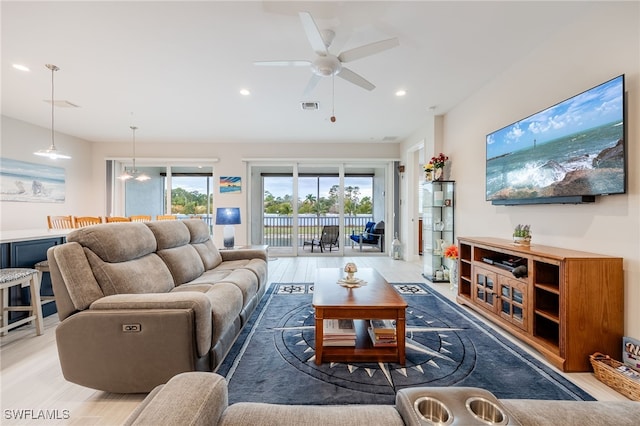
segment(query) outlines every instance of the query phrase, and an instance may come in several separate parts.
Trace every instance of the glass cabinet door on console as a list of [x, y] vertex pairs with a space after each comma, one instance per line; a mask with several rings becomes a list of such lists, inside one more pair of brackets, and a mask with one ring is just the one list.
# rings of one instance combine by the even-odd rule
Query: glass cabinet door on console
[[526, 284], [514, 279], [500, 275], [498, 276], [499, 290], [499, 312], [501, 317], [522, 329], [526, 331], [528, 329], [527, 325], [526, 310], [526, 296], [527, 288]]
[[496, 302], [497, 280], [497, 274], [482, 268], [475, 267], [474, 272], [475, 276], [473, 282], [474, 290], [472, 293], [472, 297], [477, 304], [477, 305], [494, 312], [496, 307], [495, 300]]
[[423, 183], [422, 188], [422, 231], [423, 253], [423, 276], [433, 282], [449, 282], [448, 274], [450, 265], [444, 258], [444, 248], [457, 243], [454, 239], [454, 201], [455, 181], [428, 181]]

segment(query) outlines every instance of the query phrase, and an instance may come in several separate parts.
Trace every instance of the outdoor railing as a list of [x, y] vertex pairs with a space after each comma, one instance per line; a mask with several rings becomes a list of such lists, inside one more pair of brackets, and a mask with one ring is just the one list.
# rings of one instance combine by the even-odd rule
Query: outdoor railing
[[[265, 216], [263, 224], [263, 243], [273, 247], [292, 247], [294, 240], [298, 246], [303, 246], [304, 241], [310, 241], [315, 238], [320, 238], [323, 226], [328, 225], [339, 225], [339, 216], [298, 216], [298, 233], [297, 238], [293, 234], [293, 217], [289, 216]], [[359, 234], [363, 231], [366, 223], [373, 220], [372, 215], [359, 215], [357, 216], [344, 216], [345, 226], [344, 235], [339, 239], [345, 243], [352, 233]]]

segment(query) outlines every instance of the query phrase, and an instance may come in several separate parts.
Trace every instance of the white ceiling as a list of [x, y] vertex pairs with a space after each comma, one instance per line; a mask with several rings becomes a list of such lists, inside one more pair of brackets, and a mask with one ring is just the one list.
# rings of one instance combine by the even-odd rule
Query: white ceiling
[[[61, 67], [55, 74], [55, 98], [80, 105], [79, 109], [55, 108], [55, 131], [98, 142], [130, 142], [130, 124], [138, 125], [137, 140], [143, 142], [399, 142], [419, 128], [430, 114], [443, 114], [529, 53], [569, 21], [589, 8], [590, 2], [376, 1], [307, 2], [187, 1], [173, 2], [120, 1], [108, 2], [2, 1], [2, 114], [47, 128], [51, 126], [51, 108], [43, 100], [51, 98], [51, 73], [44, 65], [50, 63]], [[312, 13], [320, 29], [331, 28], [337, 33], [330, 51], [335, 54], [365, 44], [397, 36], [401, 46], [349, 63], [349, 68], [378, 86], [370, 92], [336, 77], [335, 81], [335, 124], [328, 119], [332, 115], [331, 78], [323, 79], [309, 98], [301, 97], [311, 74], [307, 68], [257, 67], [252, 61], [315, 58], [297, 14], [302, 10]], [[302, 111], [300, 101], [319, 101], [320, 111]], [[11, 66], [16, 63], [28, 66], [31, 72], [18, 71]], [[238, 93], [242, 87], [252, 91], [247, 98]], [[399, 99], [394, 92], [405, 88], [407, 95]]]

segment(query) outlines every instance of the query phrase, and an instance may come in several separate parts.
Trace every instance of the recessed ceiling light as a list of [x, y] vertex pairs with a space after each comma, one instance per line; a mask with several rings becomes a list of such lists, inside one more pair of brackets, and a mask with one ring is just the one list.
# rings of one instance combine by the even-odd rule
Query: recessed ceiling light
[[248, 96], [252, 93], [247, 89], [241, 89], [240, 92], [241, 95], [246, 96]]
[[395, 94], [396, 96], [401, 97], [406, 95], [406, 91], [402, 89], [401, 89], [395, 92]]
[[28, 72], [31, 70], [26, 66], [19, 64], [13, 64], [13, 67], [18, 70]]

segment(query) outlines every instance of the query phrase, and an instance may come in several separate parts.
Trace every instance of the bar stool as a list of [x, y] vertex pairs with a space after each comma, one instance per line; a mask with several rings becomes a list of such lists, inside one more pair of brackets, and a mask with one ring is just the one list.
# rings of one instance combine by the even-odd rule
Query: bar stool
[[[42, 283], [43, 273], [50, 273], [48, 260], [44, 260], [35, 264], [34, 267], [38, 272], [38, 284], [39, 282], [38, 288], [42, 288]], [[40, 295], [40, 301], [41, 305], [43, 305], [55, 301], [55, 297], [50, 295]]]
[[[76, 226], [75, 217], [70, 215], [65, 216], [47, 216], [48, 229], [72, 229], [81, 226]], [[45, 259], [35, 264], [34, 267], [38, 272], [39, 285], [38, 288], [41, 288], [42, 279], [44, 273], [49, 273], [49, 267], [48, 260]], [[55, 301], [55, 296], [41, 296], [40, 301], [41, 305]], [[100, 218], [98, 223], [102, 222], [101, 216]], [[82, 226], [87, 226], [83, 224]]]
[[[37, 335], [43, 335], [43, 317], [40, 296], [39, 274], [37, 270], [28, 268], [6, 268], [0, 270], [0, 290], [2, 302], [2, 311], [0, 312], [2, 319], [0, 330], [0, 335], [5, 335], [8, 330], [32, 321], [36, 322], [35, 323]], [[30, 286], [30, 306], [9, 306], [9, 288], [18, 285], [22, 287]], [[13, 322], [15, 323], [9, 324], [8, 311], [29, 311], [30, 315], [26, 318]]]

